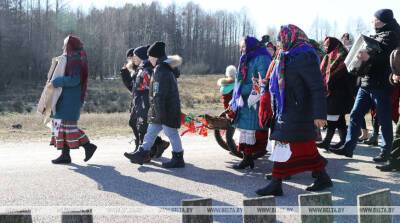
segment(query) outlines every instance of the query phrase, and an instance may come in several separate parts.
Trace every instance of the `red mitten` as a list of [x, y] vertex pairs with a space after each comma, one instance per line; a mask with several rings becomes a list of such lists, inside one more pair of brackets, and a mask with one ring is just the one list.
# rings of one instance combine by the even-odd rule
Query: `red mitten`
[[259, 126], [262, 128], [266, 126], [269, 120], [271, 120], [273, 116], [273, 113], [271, 105], [271, 98], [269, 90], [263, 93], [260, 98], [260, 103], [258, 116], [259, 120]]

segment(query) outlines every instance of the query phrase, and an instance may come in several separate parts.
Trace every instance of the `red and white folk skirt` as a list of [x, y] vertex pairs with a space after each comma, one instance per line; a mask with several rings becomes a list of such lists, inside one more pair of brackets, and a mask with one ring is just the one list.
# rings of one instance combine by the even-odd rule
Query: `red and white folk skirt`
[[292, 152], [291, 156], [288, 161], [284, 162], [274, 162], [273, 164], [272, 175], [274, 178], [281, 179], [303, 172], [309, 171], [316, 172], [325, 170], [325, 167], [327, 163], [326, 159], [320, 155], [316, 146], [315, 140], [310, 140], [310, 141], [291, 143], [289, 143], [291, 152]]
[[69, 148], [70, 149], [77, 149], [87, 143], [89, 143], [89, 139], [86, 135], [85, 132], [78, 128], [77, 121], [52, 120], [52, 135], [50, 145], [54, 145], [57, 149]]

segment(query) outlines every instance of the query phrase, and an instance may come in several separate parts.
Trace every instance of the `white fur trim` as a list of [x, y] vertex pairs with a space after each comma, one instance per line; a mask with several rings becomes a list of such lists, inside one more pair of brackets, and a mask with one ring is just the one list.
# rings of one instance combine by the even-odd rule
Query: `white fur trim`
[[164, 62], [169, 64], [172, 68], [175, 68], [181, 65], [182, 63], [182, 57], [181, 57], [178, 55], [170, 55], [172, 56], [168, 56], [166, 60]]

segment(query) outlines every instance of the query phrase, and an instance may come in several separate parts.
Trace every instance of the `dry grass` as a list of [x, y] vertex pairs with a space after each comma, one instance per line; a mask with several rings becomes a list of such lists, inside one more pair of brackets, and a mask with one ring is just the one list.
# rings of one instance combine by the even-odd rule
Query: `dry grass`
[[[179, 79], [179, 84], [182, 108], [182, 111], [186, 113], [192, 113], [197, 115], [206, 113], [211, 114], [217, 114], [223, 111], [218, 87], [216, 85], [217, 79], [223, 75], [183, 75]], [[0, 115], [0, 142], [14, 141], [19, 140], [23, 141], [34, 140], [48, 140], [50, 135], [50, 130], [42, 124], [40, 115], [33, 112], [22, 114], [9, 114]], [[131, 130], [128, 125], [129, 115], [128, 111], [120, 113], [83, 113], [79, 122], [79, 126], [92, 138], [120, 135], [126, 136], [131, 135]], [[98, 82], [92, 82], [90, 90], [107, 94], [114, 94], [117, 93], [130, 95], [122, 84], [120, 79], [112, 81]], [[21, 124], [23, 129], [13, 129], [11, 125]], [[127, 103], [130, 103], [131, 98], [127, 97]]]

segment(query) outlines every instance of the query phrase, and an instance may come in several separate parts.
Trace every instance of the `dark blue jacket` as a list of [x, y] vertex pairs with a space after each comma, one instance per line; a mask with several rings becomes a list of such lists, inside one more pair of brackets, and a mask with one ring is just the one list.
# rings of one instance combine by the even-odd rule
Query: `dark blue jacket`
[[171, 128], [180, 128], [181, 122], [181, 107], [178, 87], [177, 78], [180, 74], [177, 68], [175, 68], [181, 64], [181, 57], [168, 57], [168, 59], [166, 58], [161, 59], [157, 66], [155, 67], [153, 75], [151, 79], [150, 90], [150, 106], [148, 120], [149, 118], [149, 123], [165, 125]]
[[[292, 57], [286, 56], [285, 81], [285, 105], [283, 113], [279, 116], [274, 117], [274, 120], [271, 127], [271, 139], [286, 142], [299, 142], [311, 140], [315, 140], [316, 136], [314, 122], [315, 119], [321, 119], [326, 120], [327, 115], [326, 106], [326, 91], [323, 82], [319, 66], [319, 63], [315, 54], [307, 52], [308, 53], [301, 53]], [[273, 106], [274, 114], [277, 114], [277, 108], [273, 99]]]

